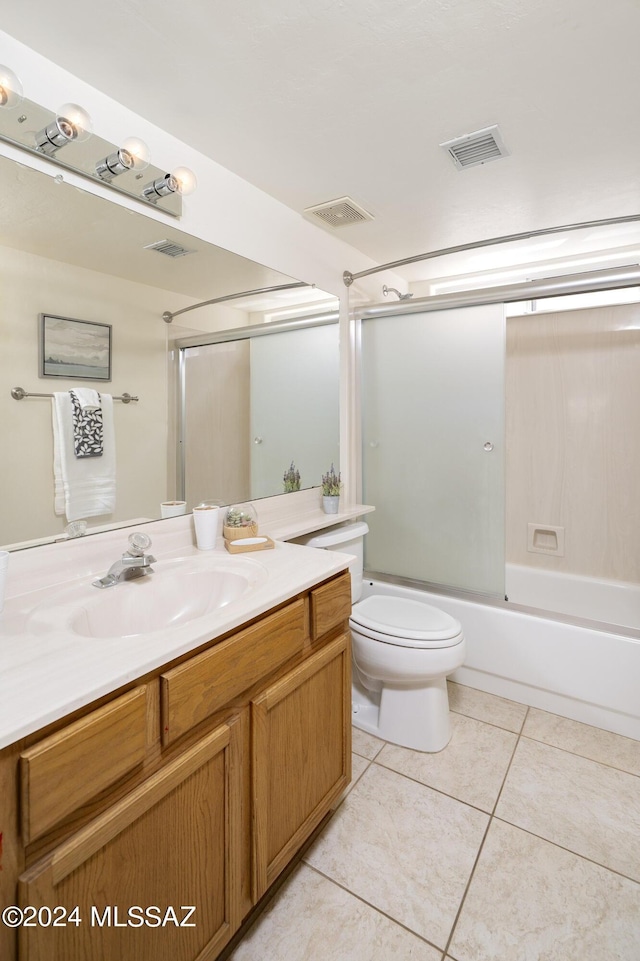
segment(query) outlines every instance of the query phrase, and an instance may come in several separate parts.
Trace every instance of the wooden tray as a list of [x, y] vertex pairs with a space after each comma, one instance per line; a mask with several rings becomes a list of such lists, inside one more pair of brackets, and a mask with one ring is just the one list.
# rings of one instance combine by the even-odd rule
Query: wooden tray
[[[251, 541], [253, 538], [246, 538], [242, 539], [237, 543], [233, 543], [225, 538], [224, 542], [227, 550], [231, 553], [240, 553], [257, 551], [269, 549], [273, 549], [275, 545], [274, 541], [265, 535], [258, 535], [262, 543], [244, 543], [241, 541]], [[263, 536], [265, 541], [262, 541]]]

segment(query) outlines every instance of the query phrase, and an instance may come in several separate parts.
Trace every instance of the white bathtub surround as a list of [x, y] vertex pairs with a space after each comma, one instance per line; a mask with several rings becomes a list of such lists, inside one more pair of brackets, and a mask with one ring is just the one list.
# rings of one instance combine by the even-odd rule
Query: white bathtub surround
[[420, 599], [445, 611], [462, 624], [467, 644], [466, 663], [452, 675], [452, 679], [468, 686], [632, 738], [640, 740], [640, 639], [563, 622], [435, 593], [402, 587], [380, 580], [365, 580], [364, 597], [371, 593]]
[[518, 564], [507, 564], [505, 571], [505, 592], [510, 602], [544, 611], [553, 612], [640, 631], [640, 584], [628, 582], [601, 579]]
[[[640, 582], [640, 513], [637, 508], [640, 465], [639, 433], [640, 383], [636, 364], [640, 339], [637, 303], [543, 313], [507, 319], [506, 400], [506, 556], [509, 563], [605, 581]], [[532, 553], [528, 546], [528, 525], [532, 523], [538, 528], [564, 531], [564, 551], [553, 551], [554, 539], [542, 534], [539, 545], [551, 553]]]

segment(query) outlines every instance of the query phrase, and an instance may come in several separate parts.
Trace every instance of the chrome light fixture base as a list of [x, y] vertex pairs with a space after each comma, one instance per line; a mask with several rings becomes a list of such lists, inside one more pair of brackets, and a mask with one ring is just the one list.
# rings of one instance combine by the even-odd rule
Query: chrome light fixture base
[[156, 179], [144, 187], [142, 192], [145, 199], [152, 203], [157, 204], [158, 199], [165, 197], [170, 196], [179, 192], [179, 185], [177, 180], [171, 174], [167, 174], [162, 177]]
[[[71, 135], [73, 125], [60, 111], [56, 112], [23, 98], [18, 111], [0, 103], [0, 139], [14, 147], [47, 160], [58, 168], [58, 176], [67, 171], [107, 187], [175, 218], [182, 216], [182, 195], [179, 190], [145, 196], [143, 192], [145, 184], [161, 181], [171, 175], [159, 168], [142, 163], [134, 151], [126, 150], [126, 143], [119, 147], [94, 134], [86, 139]], [[134, 159], [130, 167], [123, 151]]]
[[96, 164], [96, 175], [106, 182], [111, 182], [113, 178], [122, 174], [131, 169], [134, 165], [134, 157], [127, 151], [121, 148]]
[[75, 136], [75, 132], [72, 125], [66, 119], [57, 117], [51, 122], [35, 135], [36, 149], [39, 152], [51, 157], [55, 154], [57, 150], [71, 142]]

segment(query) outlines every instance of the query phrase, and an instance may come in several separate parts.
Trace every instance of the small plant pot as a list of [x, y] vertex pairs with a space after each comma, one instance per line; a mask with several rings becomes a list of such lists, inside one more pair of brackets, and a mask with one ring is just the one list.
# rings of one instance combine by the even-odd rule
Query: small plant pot
[[223, 527], [223, 535], [225, 539], [231, 541], [256, 536], [258, 532], [258, 526], [256, 522], [248, 525], [233, 527], [225, 525]]
[[340, 495], [323, 495], [322, 498], [323, 509], [326, 514], [337, 514], [339, 511], [339, 507]]

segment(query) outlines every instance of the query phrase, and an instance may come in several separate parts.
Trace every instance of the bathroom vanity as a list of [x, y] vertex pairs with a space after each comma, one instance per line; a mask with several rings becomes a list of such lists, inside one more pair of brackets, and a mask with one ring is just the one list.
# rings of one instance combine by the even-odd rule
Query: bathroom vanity
[[[7, 961], [213, 961], [339, 798], [350, 779], [351, 669], [348, 621], [351, 605], [349, 557], [282, 544], [258, 559], [268, 574], [239, 600], [176, 628], [173, 639], [156, 632], [155, 663], [148, 671], [150, 638], [129, 636], [130, 664], [119, 665], [121, 683], [107, 682], [111, 689], [39, 727], [32, 706], [25, 705], [30, 730], [0, 750], [0, 804], [1, 816], [0, 907], [16, 905], [24, 910], [21, 926], [14, 929], [11, 913], [0, 926], [0, 956]], [[86, 633], [63, 642], [59, 623], [49, 635], [40, 624], [33, 648], [60, 643], [73, 684], [74, 658], [83, 660], [116, 642], [89, 636], [86, 617], [76, 629]], [[30, 644], [29, 618], [19, 597], [7, 623], [25, 627], [22, 644]], [[50, 695], [41, 690], [42, 718], [51, 716]], [[112, 589], [112, 596], [134, 586], [125, 583]]]

